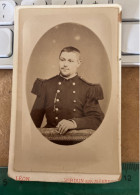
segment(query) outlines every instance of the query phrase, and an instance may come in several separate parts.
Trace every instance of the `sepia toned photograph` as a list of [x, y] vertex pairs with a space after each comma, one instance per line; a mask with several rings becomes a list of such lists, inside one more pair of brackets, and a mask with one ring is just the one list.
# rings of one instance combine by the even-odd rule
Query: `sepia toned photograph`
[[[67, 23], [58, 25], [46, 32], [36, 45], [31, 57], [28, 70], [30, 71], [30, 65], [32, 68], [32, 75], [36, 75], [36, 78], [30, 91], [36, 97], [34, 101], [32, 101], [33, 105], [31, 109], [31, 117], [35, 125], [43, 135], [51, 141], [58, 144], [67, 145], [79, 143], [89, 137], [92, 133], [96, 131], [104, 119], [106, 110], [103, 108], [108, 106], [107, 105], [110, 93], [110, 72], [108, 58], [101, 42], [93, 32], [84, 26], [73, 23]], [[39, 57], [35, 53], [39, 48], [41, 57], [44, 59], [43, 63], [37, 59]], [[48, 53], [47, 46], [47, 45], [52, 44], [52, 49]], [[48, 74], [43, 74], [48, 71], [53, 75], [52, 77]], [[106, 98], [104, 103], [104, 90]], [[40, 52], [42, 47], [45, 52]], [[102, 102], [103, 110], [99, 103]], [[54, 58], [57, 62], [51, 62]], [[36, 71], [36, 65], [40, 70]], [[28, 79], [30, 83], [27, 85], [28, 87], [32, 81]], [[71, 45], [63, 47], [60, 45], [66, 45]], [[89, 54], [85, 51], [91, 50]], [[29, 72], [29, 78], [33, 78], [32, 77]], [[55, 54], [57, 49], [57, 54]], [[34, 63], [34, 61], [39, 63]], [[37, 73], [41, 72], [41, 74]]]
[[120, 7], [116, 6], [78, 6], [69, 6], [65, 6], [17, 7], [15, 14], [14, 65], [13, 74], [12, 103], [10, 137], [10, 149], [9, 156], [8, 175], [14, 179], [18, 180], [19, 176], [28, 177], [30, 181], [64, 182], [70, 181], [70, 178], [82, 179], [86, 183], [101, 183], [100, 177], [107, 183], [118, 181], [121, 175], [121, 127], [121, 111], [120, 113], [121, 98], [120, 94], [121, 88], [120, 58], [121, 54], [120, 45], [120, 27], [121, 23], [118, 19], [121, 14]]

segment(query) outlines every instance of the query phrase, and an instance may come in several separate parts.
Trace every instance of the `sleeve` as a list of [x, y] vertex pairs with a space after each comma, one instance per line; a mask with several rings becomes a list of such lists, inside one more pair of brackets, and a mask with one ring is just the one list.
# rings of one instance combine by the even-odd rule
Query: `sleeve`
[[40, 128], [42, 123], [45, 112], [45, 81], [44, 81], [40, 79], [36, 79], [35, 83], [34, 84], [31, 92], [36, 95], [37, 95], [36, 99], [33, 105], [31, 112], [31, 117], [34, 123], [37, 128]]
[[87, 93], [87, 99], [83, 109], [84, 116], [80, 118], [73, 118], [77, 125], [77, 129], [91, 129], [96, 130], [98, 128], [102, 121], [104, 117], [104, 114], [101, 109], [99, 104], [98, 100], [102, 100], [104, 97], [103, 98], [103, 93], [102, 89], [100, 85], [94, 85], [90, 87]]

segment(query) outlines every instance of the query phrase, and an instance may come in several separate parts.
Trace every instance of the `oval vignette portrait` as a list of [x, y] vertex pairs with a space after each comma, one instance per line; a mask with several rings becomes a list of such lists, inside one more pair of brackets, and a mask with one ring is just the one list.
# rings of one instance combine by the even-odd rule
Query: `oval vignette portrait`
[[90, 29], [82, 25], [74, 23], [62, 23], [48, 30], [39, 40], [33, 49], [27, 69], [26, 80], [26, 90], [27, 102], [31, 118], [35, 126], [40, 133], [53, 143], [63, 145], [71, 145], [79, 143], [98, 131], [100, 126], [103, 122], [108, 108], [111, 92], [111, 73], [109, 60], [104, 47], [98, 36]]

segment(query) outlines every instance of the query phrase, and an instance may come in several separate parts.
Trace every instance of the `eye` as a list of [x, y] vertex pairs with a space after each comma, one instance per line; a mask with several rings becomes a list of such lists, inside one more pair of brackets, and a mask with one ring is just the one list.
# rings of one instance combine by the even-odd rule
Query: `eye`
[[65, 61], [65, 58], [60, 58], [61, 61]]
[[71, 62], [75, 62], [73, 60], [70, 59], [67, 61]]

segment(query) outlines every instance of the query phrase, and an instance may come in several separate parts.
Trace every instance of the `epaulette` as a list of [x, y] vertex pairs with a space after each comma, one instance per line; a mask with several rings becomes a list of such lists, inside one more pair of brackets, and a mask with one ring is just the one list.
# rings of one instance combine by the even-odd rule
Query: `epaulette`
[[92, 88], [91, 86], [92, 89], [91, 90], [92, 96], [93, 94], [94, 99], [99, 100], [100, 100], [104, 99], [103, 92], [102, 88], [100, 84], [94, 84]]
[[104, 99], [103, 92], [102, 88], [100, 84], [95, 84], [87, 82], [86, 80], [81, 77], [78, 77], [87, 84], [93, 87], [90, 87], [89, 93], [89, 97], [92, 98], [97, 99], [95, 100], [100, 100]]
[[44, 79], [41, 79], [37, 78], [34, 83], [33, 86], [33, 87], [31, 91], [32, 93], [38, 96], [40, 95], [42, 87], [44, 82], [48, 80]]
[[87, 81], [81, 77], [78, 77], [87, 84], [92, 86], [96, 84], [91, 83]]

